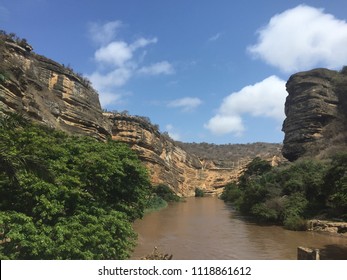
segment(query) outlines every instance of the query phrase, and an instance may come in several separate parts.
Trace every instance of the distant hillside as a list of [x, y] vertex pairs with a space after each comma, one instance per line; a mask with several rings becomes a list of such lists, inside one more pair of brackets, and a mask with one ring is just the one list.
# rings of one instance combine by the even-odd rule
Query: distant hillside
[[223, 167], [232, 167], [240, 161], [243, 161], [255, 158], [256, 156], [266, 159], [272, 158], [274, 156], [282, 157], [281, 152], [282, 144], [276, 143], [267, 143], [259, 142], [248, 144], [229, 144], [219, 145], [207, 143], [190, 143], [176, 142], [176, 144], [189, 153], [197, 156], [203, 160], [212, 160], [216, 166]]

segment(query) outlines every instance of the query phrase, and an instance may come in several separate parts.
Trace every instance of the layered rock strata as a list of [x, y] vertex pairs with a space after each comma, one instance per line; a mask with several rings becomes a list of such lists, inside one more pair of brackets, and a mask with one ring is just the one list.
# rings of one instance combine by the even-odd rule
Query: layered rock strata
[[147, 118], [131, 116], [123, 114], [103, 113], [100, 104], [97, 92], [91, 87], [90, 82], [70, 69], [56, 62], [32, 52], [32, 47], [26, 43], [16, 41], [0, 32], [0, 108], [21, 113], [36, 121], [57, 129], [73, 134], [89, 135], [100, 140], [104, 140], [109, 137], [115, 140], [125, 142], [138, 153], [139, 157], [148, 168], [152, 184], [166, 184], [179, 194], [185, 196], [193, 196], [195, 188], [200, 188], [210, 193], [214, 193], [230, 182], [237, 179], [239, 173], [247, 162], [231, 168], [216, 165], [215, 160], [201, 159], [179, 147], [176, 143], [165, 134], [161, 134], [156, 126], [151, 124]]
[[326, 69], [315, 69], [310, 71], [298, 73], [291, 76], [287, 83], [288, 96], [285, 105], [285, 110], [286, 118], [283, 124], [283, 130], [285, 134], [282, 153], [284, 157], [291, 161], [295, 160], [303, 156], [319, 156], [323, 157], [329, 154], [330, 150], [342, 148], [346, 146], [347, 110], [347, 69], [345, 69], [339, 72]]
[[1, 45], [1, 61], [0, 70], [2, 77], [0, 81], [0, 99], [3, 109], [15, 111], [23, 113], [35, 120], [43, 123], [51, 127], [63, 130], [70, 133], [77, 133], [92, 136], [103, 140], [109, 134], [110, 128], [103, 117], [98, 95], [88, 82], [68, 68], [51, 60], [33, 53], [29, 50], [11, 41], [3, 41]]
[[195, 188], [197, 187], [210, 192], [224, 186], [228, 183], [235, 179], [235, 172], [229, 169], [216, 169], [213, 164], [202, 161], [194, 155], [188, 153], [178, 146], [168, 137], [162, 134], [158, 131], [157, 127], [152, 125], [142, 118], [133, 116], [109, 113], [103, 113], [112, 122], [112, 139], [128, 143], [138, 154], [140, 158], [148, 168], [150, 175], [153, 184], [166, 184], [173, 188], [179, 194], [185, 196], [190, 196], [194, 195]]

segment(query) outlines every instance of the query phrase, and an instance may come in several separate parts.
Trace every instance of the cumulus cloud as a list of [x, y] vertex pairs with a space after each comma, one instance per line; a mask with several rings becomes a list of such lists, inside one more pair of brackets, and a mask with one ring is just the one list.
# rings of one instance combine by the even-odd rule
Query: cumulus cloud
[[345, 64], [347, 60], [347, 25], [346, 21], [340, 20], [330, 14], [324, 13], [324, 9], [319, 9], [305, 5], [301, 5], [274, 16], [265, 27], [258, 31], [258, 42], [248, 48], [249, 52], [269, 64], [278, 68], [282, 71], [287, 73], [310, 69], [316, 67], [339, 68]]
[[239, 137], [246, 130], [242, 118], [243, 116], [248, 115], [255, 117], [268, 117], [276, 120], [280, 122], [284, 121], [284, 105], [287, 94], [285, 87], [285, 81], [275, 76], [270, 76], [262, 81], [253, 85], [246, 86], [239, 91], [235, 92], [224, 98], [216, 115], [209, 120], [205, 127], [213, 133], [213, 134], [220, 135], [231, 133]]
[[230, 133], [232, 133], [237, 136], [241, 136], [243, 132], [245, 129], [243, 124], [242, 119], [239, 115], [228, 115], [218, 114], [211, 118], [207, 124], [205, 124], [205, 128], [209, 129], [213, 134], [218, 135], [222, 135]]
[[96, 43], [102, 45], [106, 44], [112, 41], [117, 33], [118, 31], [123, 25], [121, 21], [112, 21], [106, 23], [102, 25], [98, 23], [90, 23], [89, 28], [89, 33], [92, 40]]
[[155, 63], [149, 66], [146, 66], [139, 69], [138, 72], [142, 74], [149, 75], [156, 75], [163, 74], [167, 75], [172, 74], [174, 73], [174, 69], [172, 65], [168, 62], [167, 61], [163, 61], [161, 62]]
[[94, 56], [96, 61], [99, 63], [105, 64], [109, 64], [113, 65], [117, 67], [123, 67], [126, 62], [130, 60], [133, 56], [133, 52], [127, 43], [122, 41], [114, 41], [116, 42], [112, 42], [106, 46], [100, 48], [96, 51]]
[[116, 93], [112, 92], [112, 93], [104, 91], [99, 97], [100, 101], [101, 104], [112, 105], [110, 104], [115, 105], [121, 103], [122, 103], [123, 95], [123, 94]]
[[120, 87], [126, 84], [131, 77], [132, 75], [131, 70], [125, 67], [123, 68], [117, 68], [109, 72], [105, 73], [101, 73], [97, 71], [92, 73], [92, 74], [87, 76], [92, 82], [94, 87], [100, 91], [102, 92], [110, 88], [115, 87]]
[[200, 98], [192, 97], [183, 97], [185, 98], [178, 99], [171, 101], [168, 103], [168, 107], [178, 108], [182, 109], [182, 111], [186, 112], [191, 111], [198, 107], [198, 106], [202, 104], [202, 100], [198, 99]]
[[[90, 24], [89, 29], [90, 38], [99, 46], [94, 55], [94, 60], [97, 65], [97, 69], [91, 74], [86, 76], [91, 80], [93, 85], [99, 92], [102, 107], [120, 99], [121, 95], [115, 94], [115, 98], [111, 98], [111, 92], [119, 92], [119, 88], [125, 85], [133, 77], [135, 73], [140, 73], [143, 75], [153, 75], [170, 74], [174, 73], [173, 65], [166, 61], [158, 62], [148, 66], [143, 65], [145, 48], [152, 44], [157, 44], [158, 38], [147, 38], [141, 37], [131, 43], [117, 38], [118, 30], [124, 25], [119, 21], [112, 21], [102, 25], [94, 23]], [[139, 53], [140, 48], [144, 51]]]

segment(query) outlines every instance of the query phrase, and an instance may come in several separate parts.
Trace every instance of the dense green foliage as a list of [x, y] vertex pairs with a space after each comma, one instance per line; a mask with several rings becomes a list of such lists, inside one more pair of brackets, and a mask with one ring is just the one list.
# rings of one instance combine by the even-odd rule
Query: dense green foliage
[[174, 193], [174, 191], [170, 189], [167, 185], [162, 184], [158, 184], [160, 185], [155, 186], [153, 190], [153, 191], [156, 195], [160, 197], [167, 202], [176, 202], [180, 201], [180, 197]]
[[195, 197], [204, 197], [205, 195], [204, 191], [201, 189], [197, 187], [196, 189], [195, 187]]
[[301, 160], [284, 166], [272, 168], [266, 161], [256, 158], [248, 165], [243, 175], [239, 178], [239, 182], [230, 184], [225, 188], [221, 198], [226, 201], [230, 201], [244, 214], [256, 217], [260, 221], [281, 223], [288, 229], [298, 230], [305, 229], [305, 219], [311, 218], [317, 216], [334, 218], [347, 219], [347, 154], [339, 154], [330, 161], [321, 161], [312, 159], [308, 160]]
[[147, 202], [145, 213], [147, 213], [160, 210], [161, 209], [167, 207], [169, 202], [177, 202], [181, 201], [181, 198], [177, 195], [175, 193], [170, 187], [164, 184], [159, 184], [159, 185], [152, 187], [152, 193], [150, 197]]
[[136, 235], [133, 231], [131, 224], [136, 218], [142, 217], [150, 194], [148, 175], [135, 154], [126, 145], [112, 141], [104, 143], [87, 137], [72, 137], [60, 132], [30, 123], [15, 115], [9, 116], [1, 115], [0, 121], [0, 259], [122, 259], [127, 258], [136, 241]]
[[168, 202], [164, 200], [164, 199], [157, 195], [153, 193], [151, 197], [148, 200], [145, 210], [145, 214], [152, 212], [161, 210], [162, 209], [167, 207], [168, 206]]

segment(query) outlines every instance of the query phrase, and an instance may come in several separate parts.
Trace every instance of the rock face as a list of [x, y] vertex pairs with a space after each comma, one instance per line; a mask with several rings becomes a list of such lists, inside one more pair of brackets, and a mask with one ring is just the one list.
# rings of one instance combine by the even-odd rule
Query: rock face
[[133, 116], [109, 113], [103, 113], [109, 119], [112, 124], [112, 139], [128, 143], [138, 154], [140, 158], [148, 168], [150, 175], [153, 184], [166, 184], [173, 188], [179, 194], [185, 196], [190, 196], [194, 195], [195, 188], [198, 187], [208, 192], [214, 191], [235, 179], [235, 173], [229, 169], [218, 170], [214, 168], [213, 164], [202, 161], [194, 155], [188, 153], [178, 146], [168, 137], [160, 133], [157, 128], [142, 118]]
[[98, 95], [88, 83], [81, 76], [74, 74], [72, 70], [44, 57], [31, 53], [31, 49], [22, 47], [11, 40], [3, 40], [0, 46], [0, 57], [1, 61], [0, 70], [1, 77], [0, 82], [0, 99], [3, 109], [24, 113], [32, 118], [49, 126], [71, 133], [87, 134], [100, 139], [104, 139], [109, 133], [109, 128], [103, 117]]
[[131, 116], [123, 114], [103, 113], [100, 104], [98, 95], [87, 80], [80, 75], [74, 73], [71, 69], [49, 59], [32, 52], [32, 47], [25, 42], [16, 40], [0, 32], [0, 109], [20, 112], [34, 120], [54, 128], [73, 134], [88, 135], [104, 141], [108, 136], [115, 140], [124, 142], [137, 152], [140, 158], [148, 168], [151, 180], [154, 185], [163, 183], [169, 186], [177, 193], [184, 196], [194, 196], [195, 187], [199, 187], [207, 192], [214, 193], [230, 182], [237, 179], [239, 172], [247, 162], [231, 168], [216, 165], [212, 160], [203, 160], [181, 148], [166, 135], [159, 132], [157, 127], [151, 124], [146, 118]]
[[283, 129], [285, 136], [282, 152], [284, 157], [291, 161], [293, 161], [303, 156], [319, 156], [323, 157], [333, 151], [345, 146], [347, 137], [346, 131], [347, 125], [347, 69], [345, 68], [340, 72], [324, 69], [315, 69], [310, 71], [298, 73], [291, 76], [287, 83], [288, 96], [285, 105], [285, 110], [286, 118], [283, 124]]
[[325, 232], [332, 233], [336, 233], [347, 237], [347, 223], [345, 222], [338, 222], [323, 220], [309, 220], [308, 223], [308, 230], [311, 231]]

